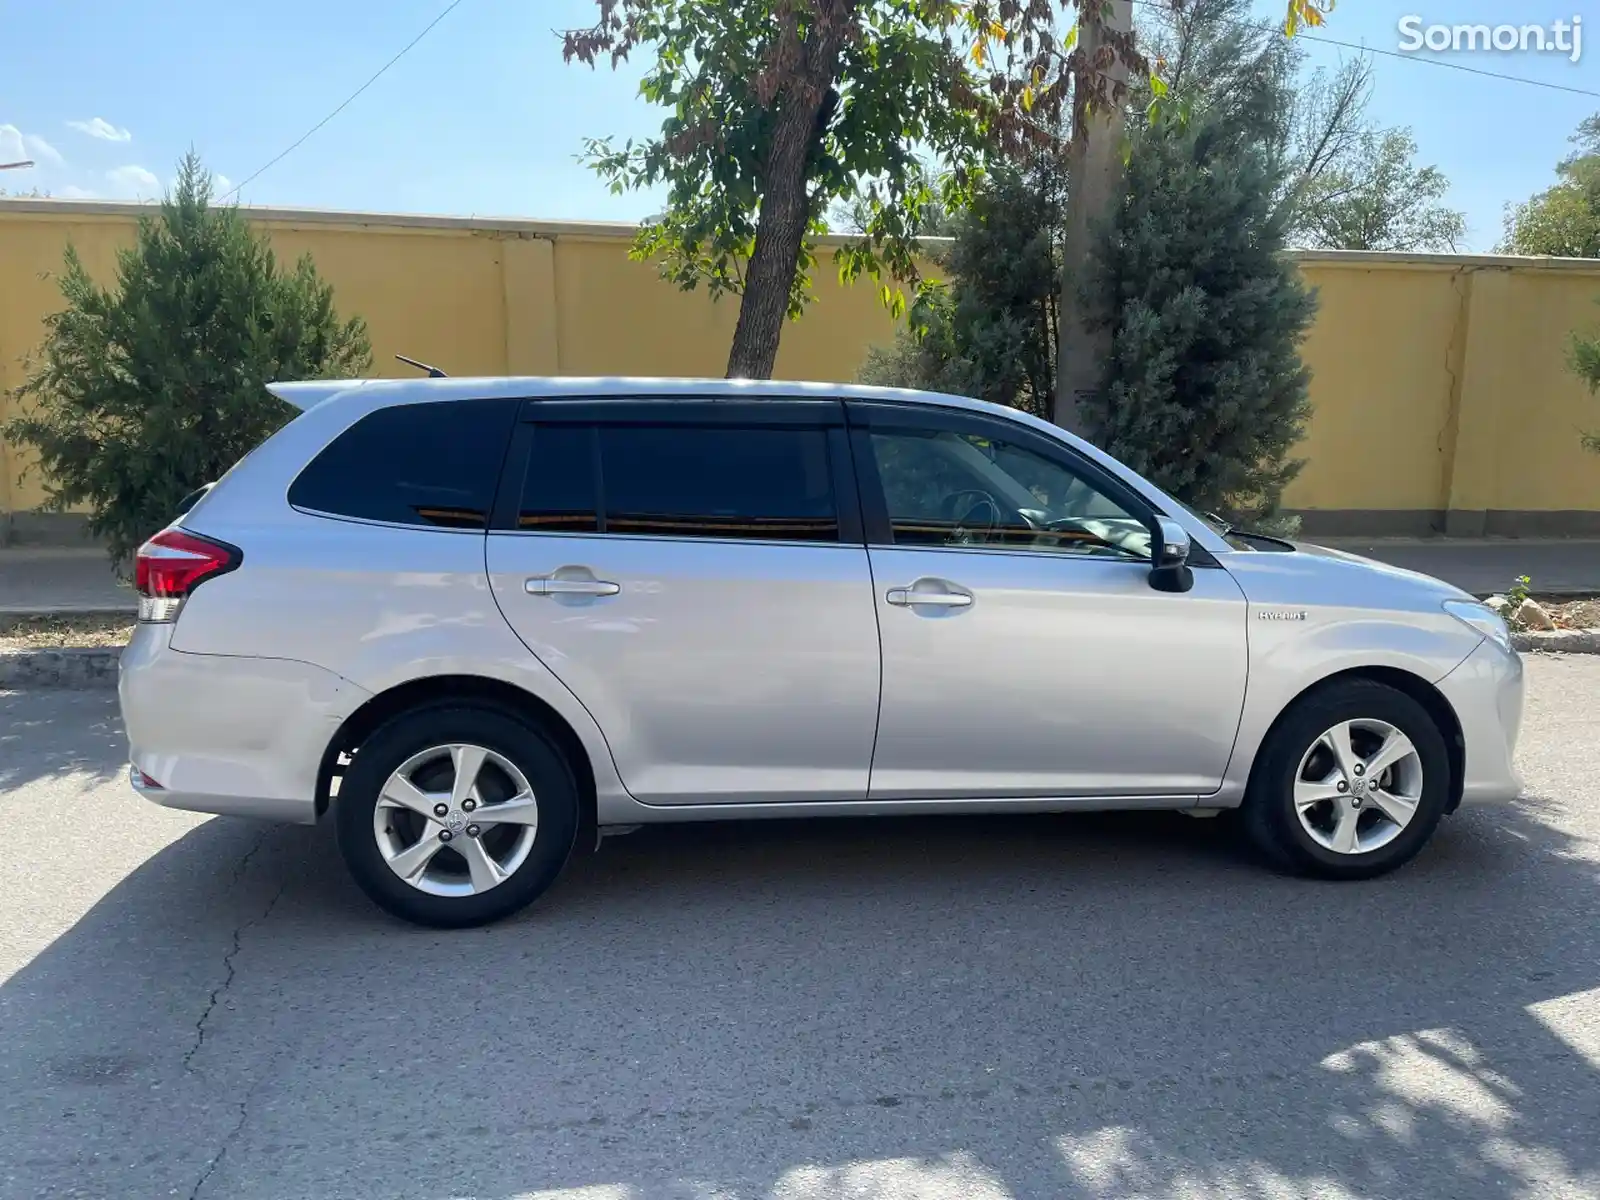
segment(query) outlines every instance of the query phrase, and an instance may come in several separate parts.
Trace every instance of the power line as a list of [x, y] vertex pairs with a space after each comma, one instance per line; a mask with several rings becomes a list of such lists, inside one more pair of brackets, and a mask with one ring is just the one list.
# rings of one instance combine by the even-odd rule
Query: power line
[[[1294, 40], [1322, 43], [1382, 56], [1469, 73], [1476, 75], [1600, 99], [1600, 92], [1551, 82], [1482, 69], [1435, 58], [1418, 57], [1414, 55], [1301, 31], [1294, 34]], [[1230, 20], [1236, 27], [1268, 32], [1280, 32], [1282, 27], [1278, 25]], [[1169, 6], [1161, 0], [1133, 0], [1140, 6], [1170, 11]]]
[[419, 43], [464, 1], [453, 0], [431, 22], [397, 53], [364, 82], [341, 103], [285, 149], [230, 190], [220, 199], [225, 201], [235, 196], [248, 184], [285, 158], [336, 117]]
[[1435, 58], [1418, 58], [1413, 55], [1316, 35], [1297, 33], [1296, 38], [1338, 46], [1372, 54], [1395, 58], [1410, 62], [1430, 65], [1497, 79], [1574, 94], [1600, 98], [1600, 91], [1578, 88], [1551, 82], [1486, 70]]

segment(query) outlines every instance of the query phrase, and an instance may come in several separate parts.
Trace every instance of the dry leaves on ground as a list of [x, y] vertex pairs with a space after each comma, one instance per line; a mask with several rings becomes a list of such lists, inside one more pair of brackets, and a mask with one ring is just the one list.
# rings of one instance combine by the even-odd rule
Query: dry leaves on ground
[[88, 613], [39, 616], [0, 616], [0, 651], [41, 649], [120, 646], [126, 644], [133, 631], [135, 623], [132, 613]]

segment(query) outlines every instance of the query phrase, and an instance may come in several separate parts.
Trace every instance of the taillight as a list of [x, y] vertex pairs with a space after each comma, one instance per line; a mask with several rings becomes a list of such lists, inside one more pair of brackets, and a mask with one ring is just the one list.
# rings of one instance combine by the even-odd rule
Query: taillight
[[136, 559], [135, 583], [138, 596], [138, 619], [142, 622], [170, 622], [175, 620], [187, 596], [203, 581], [235, 569], [242, 560], [242, 553], [236, 548], [178, 528], [169, 528], [156, 535], [139, 548]]

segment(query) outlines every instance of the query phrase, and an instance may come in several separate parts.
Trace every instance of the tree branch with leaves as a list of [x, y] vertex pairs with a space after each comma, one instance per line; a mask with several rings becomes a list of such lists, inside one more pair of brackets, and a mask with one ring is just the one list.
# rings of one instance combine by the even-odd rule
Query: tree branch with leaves
[[1554, 186], [1507, 210], [1503, 242], [1498, 249], [1505, 253], [1593, 258], [1600, 257], [1600, 112], [1583, 121], [1569, 140], [1577, 149], [1556, 167], [1558, 181]]
[[[659, 261], [664, 276], [678, 286], [740, 296], [740, 313], [728, 361], [729, 376], [771, 376], [784, 321], [803, 311], [829, 208], [852, 200], [860, 233], [834, 255], [842, 281], [873, 277], [885, 302], [898, 311], [904, 286], [918, 281], [918, 235], [932, 212], [963, 209], [986, 165], [1048, 140], [1069, 101], [1121, 103], [1125, 96], [1079, 83], [1087, 67], [1072, 32], [1057, 36], [1058, 0], [753, 0], [738, 5], [695, 0], [597, 0], [597, 24], [563, 35], [566, 60], [617, 65], [642, 48], [655, 55], [640, 94], [669, 110], [658, 135], [640, 142], [590, 141], [585, 157], [616, 192], [666, 186], [667, 211], [640, 229], [634, 257]], [[1142, 70], [1131, 42], [1118, 50]]]
[[[564, 59], [617, 66], [641, 49], [655, 55], [640, 95], [669, 110], [658, 135], [638, 142], [589, 141], [584, 157], [616, 193], [666, 186], [667, 211], [641, 229], [632, 251], [637, 259], [658, 261], [664, 276], [680, 287], [740, 296], [740, 311], [727, 366], [729, 376], [770, 377], [785, 321], [804, 310], [828, 209], [840, 201], [866, 197], [862, 232], [834, 255], [843, 282], [870, 275], [892, 309], [903, 305], [901, 286], [918, 280], [918, 232], [931, 209], [960, 210], [986, 165], [1048, 140], [1067, 110], [1078, 115], [1127, 102], [1126, 78], [1153, 77], [1131, 34], [1106, 30], [1087, 54], [1074, 27], [1059, 32], [1061, 9], [1075, 10], [1079, 22], [1101, 22], [1101, 0], [742, 0], [596, 0], [597, 22], [562, 35]], [[1333, 0], [1289, 0], [1285, 26], [1319, 25]]]

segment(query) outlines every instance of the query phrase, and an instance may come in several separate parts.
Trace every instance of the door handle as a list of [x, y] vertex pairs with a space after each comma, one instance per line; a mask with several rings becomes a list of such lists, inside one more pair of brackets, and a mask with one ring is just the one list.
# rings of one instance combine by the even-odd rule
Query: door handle
[[913, 588], [892, 588], [886, 594], [886, 599], [889, 604], [902, 607], [921, 606], [953, 608], [962, 608], [972, 606], [973, 596], [967, 593], [946, 591], [940, 592], [922, 590]]
[[536, 596], [580, 596], [600, 597], [617, 595], [620, 591], [620, 585], [614, 582], [591, 579], [547, 578], [528, 578], [525, 583], [525, 589], [528, 594]]

